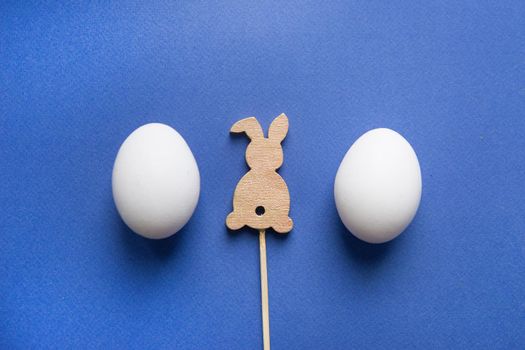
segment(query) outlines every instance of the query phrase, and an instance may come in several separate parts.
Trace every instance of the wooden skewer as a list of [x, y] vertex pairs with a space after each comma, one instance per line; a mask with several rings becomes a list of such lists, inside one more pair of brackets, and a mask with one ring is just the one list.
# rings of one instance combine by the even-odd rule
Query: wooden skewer
[[261, 300], [262, 312], [263, 334], [263, 340], [264, 350], [270, 350], [270, 340], [269, 317], [268, 287], [267, 274], [267, 264], [266, 251], [265, 230], [259, 230], [260, 256], [260, 265], [261, 287]]

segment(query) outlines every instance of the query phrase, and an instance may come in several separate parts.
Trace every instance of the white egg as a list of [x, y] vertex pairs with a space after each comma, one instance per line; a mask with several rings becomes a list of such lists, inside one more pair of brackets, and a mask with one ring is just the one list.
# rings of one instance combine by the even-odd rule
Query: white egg
[[334, 194], [338, 213], [347, 229], [360, 239], [370, 243], [382, 243], [393, 239], [406, 229], [416, 214], [420, 202], [422, 186], [421, 173], [418, 159], [411, 145], [399, 134], [391, 129], [380, 128], [369, 131], [361, 136], [349, 149], [340, 165], [335, 179]]
[[194, 211], [198, 201], [200, 190], [200, 175], [195, 159], [189, 147], [181, 135], [174, 129], [166, 125], [158, 123], [152, 123], [141, 126], [129, 135], [119, 149], [114, 165], [112, 177], [112, 187], [114, 200], [118, 211], [123, 220], [134, 232], [147, 238], [158, 239], [169, 237], [178, 231], [188, 222]]

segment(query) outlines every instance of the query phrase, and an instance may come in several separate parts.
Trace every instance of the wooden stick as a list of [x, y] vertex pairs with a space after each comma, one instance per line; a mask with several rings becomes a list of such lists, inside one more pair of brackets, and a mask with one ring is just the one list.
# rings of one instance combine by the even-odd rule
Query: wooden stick
[[261, 287], [261, 300], [262, 312], [263, 334], [263, 338], [264, 350], [270, 350], [270, 340], [269, 317], [268, 287], [267, 274], [267, 263], [266, 252], [265, 229], [259, 231], [260, 255], [260, 265]]

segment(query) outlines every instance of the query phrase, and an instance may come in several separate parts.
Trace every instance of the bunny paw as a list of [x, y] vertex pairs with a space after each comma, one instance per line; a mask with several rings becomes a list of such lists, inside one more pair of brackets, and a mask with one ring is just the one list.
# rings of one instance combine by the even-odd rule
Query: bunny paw
[[282, 222], [277, 223], [273, 225], [273, 228], [276, 232], [281, 233], [287, 233], [291, 231], [293, 226], [293, 222], [291, 218], [287, 217], [285, 218], [287, 219], [282, 220]]
[[239, 218], [235, 213], [234, 211], [227, 216], [226, 223], [227, 227], [232, 230], [236, 230], [241, 228], [245, 225], [241, 222], [240, 222]]

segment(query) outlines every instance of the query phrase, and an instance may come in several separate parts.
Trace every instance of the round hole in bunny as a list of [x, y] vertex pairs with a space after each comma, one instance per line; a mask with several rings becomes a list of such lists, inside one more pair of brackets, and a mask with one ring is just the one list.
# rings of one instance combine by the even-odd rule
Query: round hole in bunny
[[259, 216], [260, 216], [264, 215], [265, 211], [265, 208], [262, 206], [257, 206], [255, 209], [255, 213]]

